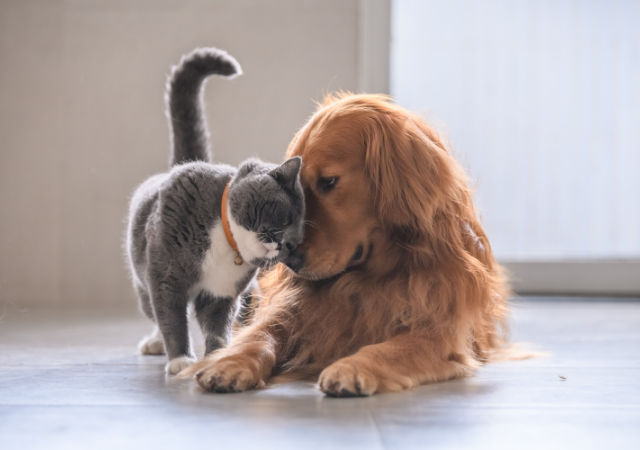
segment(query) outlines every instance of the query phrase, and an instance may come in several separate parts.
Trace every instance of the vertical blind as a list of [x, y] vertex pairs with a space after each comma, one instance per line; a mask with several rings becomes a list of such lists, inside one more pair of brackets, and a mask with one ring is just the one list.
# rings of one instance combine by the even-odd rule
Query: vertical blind
[[399, 104], [422, 115], [451, 141], [453, 151], [464, 165], [477, 189], [477, 200], [485, 226], [497, 256], [504, 260], [640, 259], [640, 1], [497, 0], [396, 0], [392, 1], [391, 94]]

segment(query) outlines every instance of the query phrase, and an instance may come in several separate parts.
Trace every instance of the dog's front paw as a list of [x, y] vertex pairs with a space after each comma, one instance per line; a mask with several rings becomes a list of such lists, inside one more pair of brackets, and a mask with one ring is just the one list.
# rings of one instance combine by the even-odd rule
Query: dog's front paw
[[196, 362], [196, 359], [190, 356], [180, 356], [169, 361], [165, 368], [167, 374], [172, 375], [176, 374], [185, 369], [191, 365]]
[[333, 397], [343, 397], [366, 396], [372, 395], [376, 392], [378, 385], [378, 381], [376, 376], [363, 367], [359, 366], [356, 362], [350, 362], [347, 358], [334, 363], [322, 371], [319, 378], [319, 388], [326, 394]]
[[236, 355], [223, 358], [213, 362], [199, 370], [195, 375], [195, 379], [202, 388], [208, 391], [220, 393], [241, 392], [251, 389], [263, 387], [264, 383], [260, 376], [256, 362], [245, 356], [241, 355]]

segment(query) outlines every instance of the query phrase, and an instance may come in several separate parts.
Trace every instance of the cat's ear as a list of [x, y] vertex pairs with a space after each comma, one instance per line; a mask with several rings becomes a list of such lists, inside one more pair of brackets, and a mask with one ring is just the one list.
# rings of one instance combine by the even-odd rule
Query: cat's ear
[[287, 160], [269, 173], [281, 186], [290, 190], [294, 190], [296, 181], [300, 171], [302, 162], [301, 157], [297, 156]]

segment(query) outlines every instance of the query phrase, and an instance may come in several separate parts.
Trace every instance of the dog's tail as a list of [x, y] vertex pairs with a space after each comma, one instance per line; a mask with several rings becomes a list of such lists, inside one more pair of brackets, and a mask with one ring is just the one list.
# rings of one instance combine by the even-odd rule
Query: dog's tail
[[242, 70], [238, 62], [224, 51], [214, 48], [199, 48], [182, 57], [180, 63], [172, 68], [167, 84], [167, 88], [165, 97], [166, 109], [170, 130], [172, 151], [170, 161], [170, 166], [190, 161], [211, 161], [211, 155], [209, 147], [209, 137], [204, 110], [203, 89], [205, 80], [212, 75], [217, 75], [230, 79], [242, 74]]

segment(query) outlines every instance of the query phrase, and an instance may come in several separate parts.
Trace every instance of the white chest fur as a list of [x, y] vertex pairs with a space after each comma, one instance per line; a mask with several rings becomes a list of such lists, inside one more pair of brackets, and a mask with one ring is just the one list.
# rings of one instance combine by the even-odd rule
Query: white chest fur
[[201, 280], [196, 287], [197, 290], [205, 289], [217, 297], [229, 297], [233, 298], [237, 297], [240, 293], [237, 288], [237, 283], [245, 279], [249, 272], [256, 269], [246, 262], [239, 266], [234, 264], [234, 252], [227, 241], [220, 221], [217, 221], [210, 232], [211, 246], [206, 252], [202, 267], [203, 275]]

